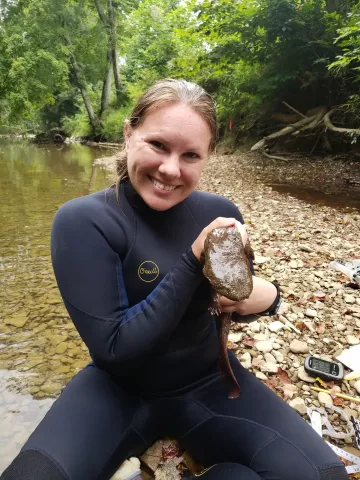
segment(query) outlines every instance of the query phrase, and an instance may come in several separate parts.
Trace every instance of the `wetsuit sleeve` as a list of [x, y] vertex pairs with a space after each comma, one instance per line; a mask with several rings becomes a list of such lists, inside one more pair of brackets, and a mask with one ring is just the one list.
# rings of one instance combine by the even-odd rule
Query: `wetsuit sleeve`
[[[67, 203], [57, 212], [53, 223], [51, 243], [52, 262], [57, 282], [66, 307], [78, 331], [88, 348], [93, 359], [103, 365], [126, 362], [152, 352], [160, 342], [168, 339], [182, 317], [196, 288], [204, 279], [201, 266], [189, 248], [147, 298], [136, 305], [129, 307], [121, 276], [121, 264], [119, 256], [110, 245], [101, 223], [106, 212], [94, 210], [77, 199]], [[116, 237], [121, 236], [122, 232], [117, 219], [116, 229], [110, 225], [110, 230], [116, 231]]]

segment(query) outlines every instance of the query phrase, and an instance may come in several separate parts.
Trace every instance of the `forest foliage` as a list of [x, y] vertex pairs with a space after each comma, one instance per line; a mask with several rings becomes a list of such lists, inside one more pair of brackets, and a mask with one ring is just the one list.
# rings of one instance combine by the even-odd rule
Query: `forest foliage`
[[264, 133], [275, 113], [294, 114], [284, 102], [305, 115], [307, 111], [323, 105], [328, 110], [337, 108], [337, 125], [352, 128], [358, 127], [360, 112], [360, 1], [344, 0], [66, 0], [0, 0], [0, 133], [33, 133], [59, 128], [74, 136], [90, 136], [110, 141], [121, 141], [123, 122], [136, 99], [146, 87], [162, 77], [184, 78], [203, 85], [216, 98], [223, 134], [231, 128], [234, 138], [252, 131]]

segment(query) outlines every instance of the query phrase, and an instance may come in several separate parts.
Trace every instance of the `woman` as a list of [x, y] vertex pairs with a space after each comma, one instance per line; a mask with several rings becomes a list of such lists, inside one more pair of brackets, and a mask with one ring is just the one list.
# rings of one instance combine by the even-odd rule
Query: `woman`
[[[52, 234], [52, 259], [57, 282], [68, 312], [91, 354], [93, 362], [72, 379], [3, 476], [3, 480], [107, 480], [127, 457], [140, 454], [157, 439], [166, 436], [178, 439], [183, 447], [208, 469], [202, 475], [203, 479], [282, 480], [344, 480], [348, 477], [340, 460], [301, 417], [250, 373], [231, 355], [232, 367], [241, 387], [238, 399], [228, 400], [229, 385], [218, 369], [218, 344], [213, 317], [208, 313], [209, 287], [199, 260], [207, 233], [217, 226], [229, 227], [243, 220], [236, 207], [227, 199], [195, 190], [209, 153], [213, 150], [217, 134], [215, 107], [209, 95], [199, 86], [183, 81], [167, 79], [155, 84], [141, 97], [125, 127], [126, 154], [118, 163], [119, 180], [114, 188], [66, 202], [56, 214]], [[249, 322], [254, 314], [273, 314], [279, 298], [277, 287], [263, 279], [254, 276], [254, 288], [250, 297], [240, 303], [221, 298], [223, 310], [236, 313]], [[241, 227], [242, 238], [246, 242], [246, 229]]]

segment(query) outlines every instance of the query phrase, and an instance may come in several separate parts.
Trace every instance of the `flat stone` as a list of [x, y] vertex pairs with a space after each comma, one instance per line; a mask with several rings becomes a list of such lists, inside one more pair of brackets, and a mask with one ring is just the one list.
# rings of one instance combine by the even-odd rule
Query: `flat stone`
[[254, 337], [253, 337], [255, 341], [261, 341], [268, 340], [269, 336], [268, 335], [263, 333], [259, 333], [259, 334], [254, 335]]
[[57, 354], [61, 354], [65, 353], [68, 347], [66, 343], [67, 342], [64, 342], [60, 343], [60, 344], [56, 346], [55, 351]]
[[310, 383], [315, 383], [317, 379], [307, 374], [303, 366], [298, 369], [297, 374], [300, 380]]
[[307, 308], [309, 309], [306, 309], [304, 313], [305, 313], [305, 315], [311, 318], [313, 318], [317, 317], [317, 311], [313, 309]]
[[296, 353], [307, 353], [309, 352], [309, 348], [306, 342], [295, 339], [290, 343], [290, 345], [289, 347], [291, 352]]
[[346, 330], [347, 327], [344, 325], [340, 323], [338, 323], [335, 328], [339, 331], [342, 331]]
[[270, 353], [265, 353], [264, 357], [266, 362], [269, 363], [271, 363], [276, 364], [276, 360], [274, 356]]
[[241, 332], [238, 332], [234, 333], [230, 333], [228, 337], [228, 340], [231, 342], [236, 343], [241, 341], [243, 337], [243, 333]]
[[307, 407], [303, 399], [299, 397], [296, 397], [296, 398], [290, 401], [289, 404], [289, 405], [302, 415], [305, 415], [307, 412]]
[[328, 404], [332, 405], [333, 403], [332, 397], [327, 393], [323, 392], [319, 392], [318, 395], [318, 399], [321, 405], [322, 404], [324, 405]]
[[247, 369], [251, 367], [251, 363], [252, 361], [251, 356], [249, 352], [245, 352], [239, 359], [242, 366]]
[[269, 340], [263, 340], [255, 343], [255, 348], [259, 351], [263, 352], [264, 353], [271, 352], [273, 348], [273, 342]]
[[266, 375], [264, 373], [260, 372], [256, 372], [255, 376], [259, 379], [263, 381], [266, 381], [268, 379]]
[[22, 311], [13, 316], [7, 318], [6, 317], [4, 322], [5, 324], [14, 326], [18, 328], [20, 328], [24, 326], [28, 320], [27, 312], [23, 311]]
[[283, 353], [279, 351], [273, 350], [273, 355], [278, 363], [282, 363], [284, 361], [284, 357]]
[[360, 342], [359, 338], [352, 335], [347, 335], [346, 338], [348, 344], [351, 345], [356, 345], [360, 343]]
[[358, 380], [354, 383], [354, 387], [358, 394], [360, 394], [360, 380]]
[[274, 374], [278, 372], [278, 368], [279, 368], [277, 364], [271, 363], [265, 363], [262, 365], [260, 365], [260, 370], [263, 372], [269, 373], [273, 373]]
[[351, 304], [355, 303], [356, 300], [354, 296], [350, 295], [345, 295], [344, 297], [344, 301], [349, 304]]

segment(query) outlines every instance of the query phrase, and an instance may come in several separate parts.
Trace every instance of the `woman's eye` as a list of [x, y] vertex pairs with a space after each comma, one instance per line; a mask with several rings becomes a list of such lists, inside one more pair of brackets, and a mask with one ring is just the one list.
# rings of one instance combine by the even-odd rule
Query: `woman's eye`
[[150, 144], [154, 146], [159, 149], [164, 149], [164, 145], [160, 142], [156, 141], [150, 141]]
[[193, 152], [188, 152], [184, 155], [190, 159], [195, 160], [199, 158], [199, 155]]

